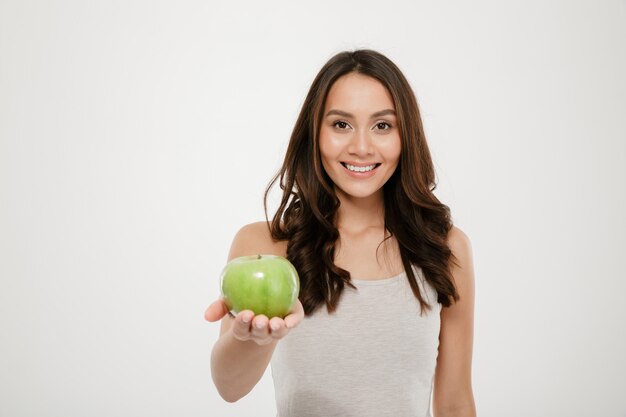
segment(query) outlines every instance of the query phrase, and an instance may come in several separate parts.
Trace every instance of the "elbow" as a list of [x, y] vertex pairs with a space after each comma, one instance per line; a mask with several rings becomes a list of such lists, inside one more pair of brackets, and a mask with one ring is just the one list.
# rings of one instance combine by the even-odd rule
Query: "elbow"
[[238, 401], [244, 397], [248, 394], [250, 390], [245, 391], [245, 390], [238, 389], [238, 387], [229, 386], [228, 384], [218, 384], [215, 380], [215, 386], [219, 394], [223, 400], [229, 403], [234, 403]]
[[230, 403], [234, 403], [241, 399], [244, 396], [237, 395], [231, 394], [233, 393], [228, 393], [222, 392], [218, 390], [219, 393], [222, 398], [223, 399], [227, 402]]
[[217, 391], [223, 400], [229, 403], [234, 403], [241, 399], [244, 395], [239, 395], [233, 390], [228, 389], [225, 387], [215, 384]]

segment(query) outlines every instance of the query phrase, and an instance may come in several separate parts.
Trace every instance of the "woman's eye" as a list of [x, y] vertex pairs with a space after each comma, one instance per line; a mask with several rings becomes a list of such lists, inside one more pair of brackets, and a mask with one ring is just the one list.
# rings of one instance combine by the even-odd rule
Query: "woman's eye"
[[376, 127], [381, 130], [387, 130], [391, 128], [391, 126], [389, 123], [385, 122], [380, 122], [376, 124]]
[[345, 129], [349, 126], [348, 125], [346, 122], [342, 121], [337, 121], [332, 125], [340, 129]]

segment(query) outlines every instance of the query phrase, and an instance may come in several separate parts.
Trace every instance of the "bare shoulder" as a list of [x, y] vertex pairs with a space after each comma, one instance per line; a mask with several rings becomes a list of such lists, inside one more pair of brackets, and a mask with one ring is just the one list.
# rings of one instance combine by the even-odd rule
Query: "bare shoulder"
[[239, 229], [233, 240], [229, 254], [228, 260], [242, 256], [262, 254], [268, 254], [286, 257], [287, 241], [274, 241], [271, 236], [269, 225], [266, 221], [261, 221], [248, 224]]
[[451, 260], [453, 263], [451, 270], [453, 279], [458, 292], [461, 298], [465, 297], [473, 298], [474, 286], [474, 270], [472, 248], [471, 242], [467, 234], [454, 225], [449, 232], [447, 238], [447, 242], [453, 256]]
[[447, 239], [451, 250], [459, 252], [464, 252], [471, 251], [471, 243], [470, 239], [466, 233], [456, 226], [453, 226], [448, 233]]

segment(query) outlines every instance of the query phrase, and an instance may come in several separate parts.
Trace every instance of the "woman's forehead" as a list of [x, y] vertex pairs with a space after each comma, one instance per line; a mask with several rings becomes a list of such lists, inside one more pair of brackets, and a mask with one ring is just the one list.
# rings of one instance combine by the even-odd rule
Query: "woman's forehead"
[[372, 77], [358, 73], [349, 73], [337, 79], [331, 87], [325, 103], [325, 114], [329, 111], [334, 109], [353, 114], [361, 113], [370, 114], [385, 109], [395, 109], [391, 95], [385, 86], [379, 81]]

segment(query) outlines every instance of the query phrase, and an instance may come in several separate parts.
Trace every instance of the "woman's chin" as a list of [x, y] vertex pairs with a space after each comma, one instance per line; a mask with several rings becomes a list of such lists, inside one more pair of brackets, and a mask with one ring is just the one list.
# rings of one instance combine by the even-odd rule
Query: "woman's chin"
[[362, 200], [371, 199], [382, 199], [383, 193], [382, 188], [373, 188], [369, 187], [365, 188], [361, 187], [347, 187], [343, 188], [336, 186], [335, 188], [337, 191], [338, 197], [342, 197], [353, 200], [356, 199]]

